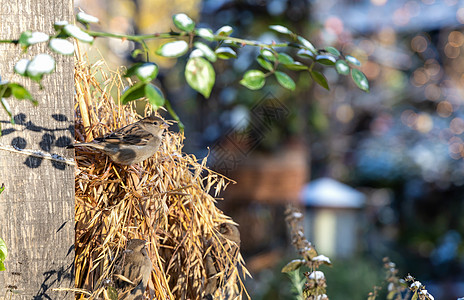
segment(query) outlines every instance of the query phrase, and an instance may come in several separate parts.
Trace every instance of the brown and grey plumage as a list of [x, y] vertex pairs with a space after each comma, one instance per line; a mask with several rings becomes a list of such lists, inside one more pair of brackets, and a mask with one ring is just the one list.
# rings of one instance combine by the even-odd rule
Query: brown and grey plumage
[[221, 233], [222, 237], [227, 239], [228, 240], [235, 242], [238, 247], [239, 247], [241, 242], [240, 237], [240, 233], [238, 228], [236, 225], [228, 223], [223, 223], [219, 225], [219, 232]]
[[[228, 223], [222, 223], [217, 228], [219, 233], [217, 236], [218, 238], [213, 237], [208, 241], [207, 246], [209, 250], [205, 257], [205, 261], [204, 261], [207, 278], [204, 290], [204, 295], [203, 299], [210, 300], [215, 298], [213, 296], [216, 292], [219, 288], [226, 283], [226, 278], [219, 283], [219, 273], [223, 271], [219, 265], [219, 260], [221, 260], [228, 263], [236, 261], [241, 242], [239, 229], [236, 225]], [[218, 254], [222, 254], [222, 256], [218, 258]]]
[[149, 257], [145, 240], [137, 239], [132, 239], [127, 242], [126, 249], [117, 259], [115, 263], [114, 279], [115, 287], [118, 290], [118, 299], [131, 300], [142, 299], [152, 272], [152, 263]]
[[121, 128], [104, 137], [96, 138], [92, 141], [87, 143], [78, 143], [67, 147], [72, 148], [79, 146], [85, 146], [94, 148], [100, 150], [106, 154], [116, 163], [123, 165], [131, 165], [141, 162], [155, 154], [160, 146], [164, 129], [169, 126], [160, 118], [153, 114], [150, 116]]

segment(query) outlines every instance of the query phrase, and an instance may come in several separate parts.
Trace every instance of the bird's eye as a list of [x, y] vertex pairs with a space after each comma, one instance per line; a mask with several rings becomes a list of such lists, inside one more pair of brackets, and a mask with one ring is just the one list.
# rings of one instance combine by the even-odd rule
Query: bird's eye
[[157, 121], [155, 121], [154, 124], [157, 125], [160, 123]]

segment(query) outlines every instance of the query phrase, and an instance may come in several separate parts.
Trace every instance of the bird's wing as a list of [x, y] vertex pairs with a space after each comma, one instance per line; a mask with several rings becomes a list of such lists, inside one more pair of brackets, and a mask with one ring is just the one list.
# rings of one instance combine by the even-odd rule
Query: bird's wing
[[136, 145], [143, 146], [147, 144], [149, 140], [153, 137], [153, 135], [141, 127], [140, 123], [134, 123], [129, 125], [128, 125], [119, 129], [115, 131], [109, 135], [102, 138], [96, 138], [95, 140], [99, 142], [104, 142], [118, 144]]

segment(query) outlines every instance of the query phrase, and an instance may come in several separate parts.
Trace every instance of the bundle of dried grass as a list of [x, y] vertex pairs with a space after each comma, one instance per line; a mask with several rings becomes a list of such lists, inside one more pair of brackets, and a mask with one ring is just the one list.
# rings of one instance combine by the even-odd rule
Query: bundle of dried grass
[[[152, 299], [200, 299], [204, 297], [218, 299], [240, 299], [244, 296], [249, 298], [242, 281], [248, 273], [237, 247], [237, 239], [219, 231], [226, 226], [235, 226], [233, 221], [216, 208], [215, 199], [208, 192], [213, 191], [216, 195], [230, 183], [228, 179], [210, 170], [205, 166], [206, 160], [199, 162], [195, 156], [182, 153], [184, 135], [167, 131], [159, 151], [152, 157], [135, 167], [128, 167], [115, 164], [106, 156], [97, 151], [86, 148], [76, 148], [76, 249], [76, 287], [87, 291], [76, 295], [83, 299], [107, 298], [114, 299], [113, 289], [108, 287], [111, 283], [115, 257], [124, 250], [127, 239], [138, 238], [148, 241], [148, 250], [153, 266], [153, 270], [146, 296]], [[80, 54], [76, 61], [75, 80], [76, 91], [75, 100], [75, 136], [77, 141], [89, 141], [138, 120], [138, 115], [131, 107], [117, 105], [118, 99], [111, 98], [110, 91], [115, 90], [119, 96], [124, 83], [119, 73], [104, 72], [104, 62], [88, 66]]]

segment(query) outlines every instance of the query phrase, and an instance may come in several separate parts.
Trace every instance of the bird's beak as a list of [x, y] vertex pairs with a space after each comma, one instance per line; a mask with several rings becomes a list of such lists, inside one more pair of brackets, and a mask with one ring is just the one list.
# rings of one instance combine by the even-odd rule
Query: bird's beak
[[161, 129], [167, 129], [169, 126], [170, 125], [165, 122], [163, 122], [160, 126]]

